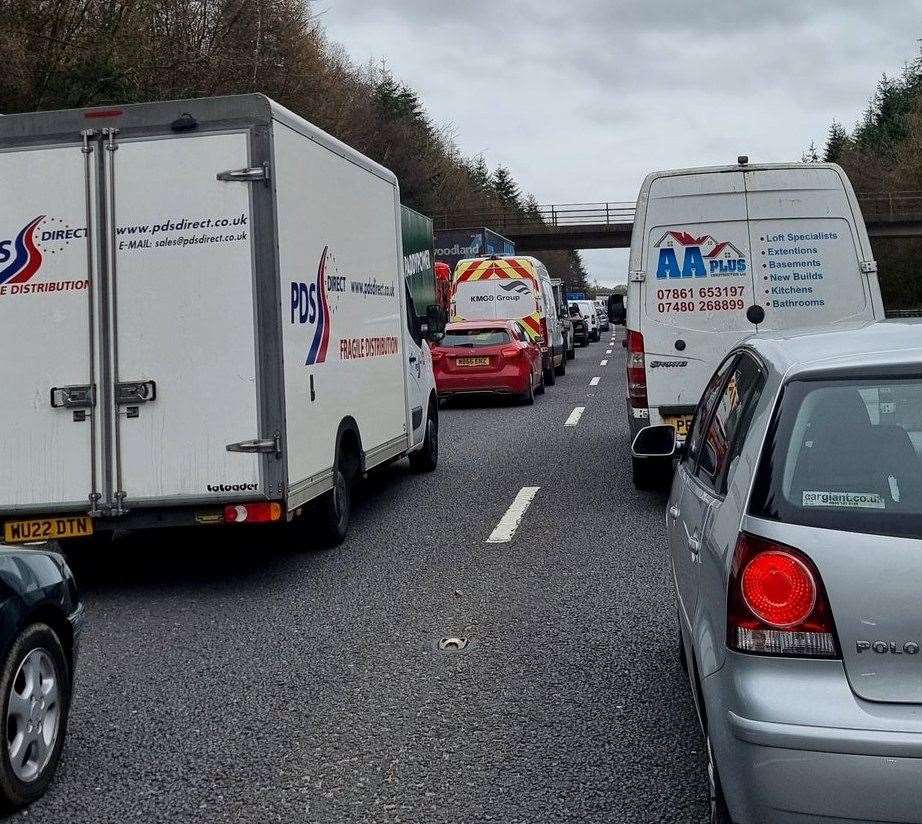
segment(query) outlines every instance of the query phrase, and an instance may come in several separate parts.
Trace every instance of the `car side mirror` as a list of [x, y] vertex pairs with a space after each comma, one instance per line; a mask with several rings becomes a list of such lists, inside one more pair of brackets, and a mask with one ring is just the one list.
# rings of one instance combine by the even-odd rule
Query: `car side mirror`
[[[638, 432], [634, 439], [631, 450], [634, 458], [671, 458], [681, 451], [677, 443], [676, 429], [669, 425], [646, 426]], [[681, 449], [685, 449], [683, 444]]]
[[423, 335], [427, 340], [438, 343], [444, 336], [447, 323], [447, 317], [445, 311], [441, 306], [434, 304], [427, 307], [425, 324], [423, 330]]

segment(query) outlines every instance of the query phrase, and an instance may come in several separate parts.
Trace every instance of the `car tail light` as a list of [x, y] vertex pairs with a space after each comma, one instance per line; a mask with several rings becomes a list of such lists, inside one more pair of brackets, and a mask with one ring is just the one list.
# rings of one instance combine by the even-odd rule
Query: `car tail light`
[[514, 346], [506, 346], [501, 349], [501, 353], [503, 357], [507, 359], [511, 359], [519, 357], [524, 351], [525, 349]]
[[543, 317], [540, 322], [541, 326], [541, 333], [543, 337], [544, 343], [548, 346], [550, 346], [551, 342], [549, 334], [547, 321], [546, 317]]
[[225, 523], [269, 523], [281, 520], [282, 514], [282, 505], [276, 502], [261, 502], [248, 504], [229, 505], [225, 507], [224, 516]]
[[648, 407], [647, 386], [646, 378], [643, 335], [639, 332], [627, 329], [627, 373], [628, 397], [631, 407], [637, 409]]
[[830, 605], [819, 572], [808, 557], [795, 548], [741, 532], [738, 539], [729, 580], [728, 609], [728, 646], [735, 651], [768, 655], [833, 658], [840, 657]]
[[432, 361], [437, 363], [443, 359], [445, 354], [443, 350], [435, 349], [431, 351]]

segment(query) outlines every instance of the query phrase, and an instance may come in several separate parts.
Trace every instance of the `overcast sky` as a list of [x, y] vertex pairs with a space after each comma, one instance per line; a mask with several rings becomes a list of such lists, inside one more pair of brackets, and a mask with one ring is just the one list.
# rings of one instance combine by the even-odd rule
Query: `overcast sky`
[[[534, 193], [542, 204], [635, 200], [643, 176], [651, 170], [732, 162], [742, 153], [757, 161], [798, 160], [812, 138], [821, 150], [830, 121], [835, 117], [851, 129], [882, 73], [896, 74], [917, 52], [922, 30], [922, 0], [707, 0], [703, 3], [635, 0], [315, 0], [312, 6], [332, 38], [342, 44], [356, 62], [383, 59], [403, 82], [417, 91], [435, 121], [450, 125], [464, 154], [483, 154], [490, 166], [508, 165], [524, 190]], [[591, 277], [604, 282], [624, 282], [627, 255], [619, 250], [584, 253]]]

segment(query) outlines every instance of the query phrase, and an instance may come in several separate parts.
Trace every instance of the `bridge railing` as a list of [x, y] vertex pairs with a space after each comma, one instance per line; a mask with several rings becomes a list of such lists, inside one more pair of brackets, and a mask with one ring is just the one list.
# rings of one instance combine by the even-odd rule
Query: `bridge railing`
[[635, 202], [604, 202], [597, 203], [540, 205], [528, 214], [523, 214], [512, 211], [500, 210], [441, 213], [433, 216], [436, 229], [488, 227], [500, 232], [504, 230], [515, 233], [564, 232], [568, 227], [593, 226], [623, 227], [634, 222]]
[[[457, 211], [435, 214], [433, 218], [437, 229], [485, 227], [515, 233], [565, 233], [570, 228], [594, 226], [623, 228], [634, 223], [635, 202], [601, 202], [597, 203], [556, 204], [540, 205], [530, 213], [524, 215], [511, 210]], [[897, 221], [922, 217], [922, 191], [897, 191], [885, 193], [862, 193], [857, 196], [865, 219], [878, 222]]]
[[865, 219], [873, 221], [896, 221], [917, 218], [922, 214], [922, 192], [916, 191], [898, 191], [885, 193], [862, 193], [857, 196]]

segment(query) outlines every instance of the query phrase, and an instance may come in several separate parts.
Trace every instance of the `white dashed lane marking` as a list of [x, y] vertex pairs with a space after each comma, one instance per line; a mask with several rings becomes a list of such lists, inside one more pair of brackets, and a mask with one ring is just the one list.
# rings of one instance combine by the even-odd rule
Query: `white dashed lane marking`
[[568, 418], [564, 425], [567, 427], [575, 427], [579, 422], [586, 408], [581, 406], [575, 408]]
[[601, 378], [599, 377], [593, 377], [590, 382], [589, 386], [597, 386], [600, 382]]
[[600, 366], [604, 367], [608, 365], [608, 360], [606, 359], [604, 359], [600, 362]]
[[540, 488], [536, 487], [524, 487], [519, 492], [513, 502], [489, 537], [486, 543], [506, 543], [512, 541], [526, 512]]

